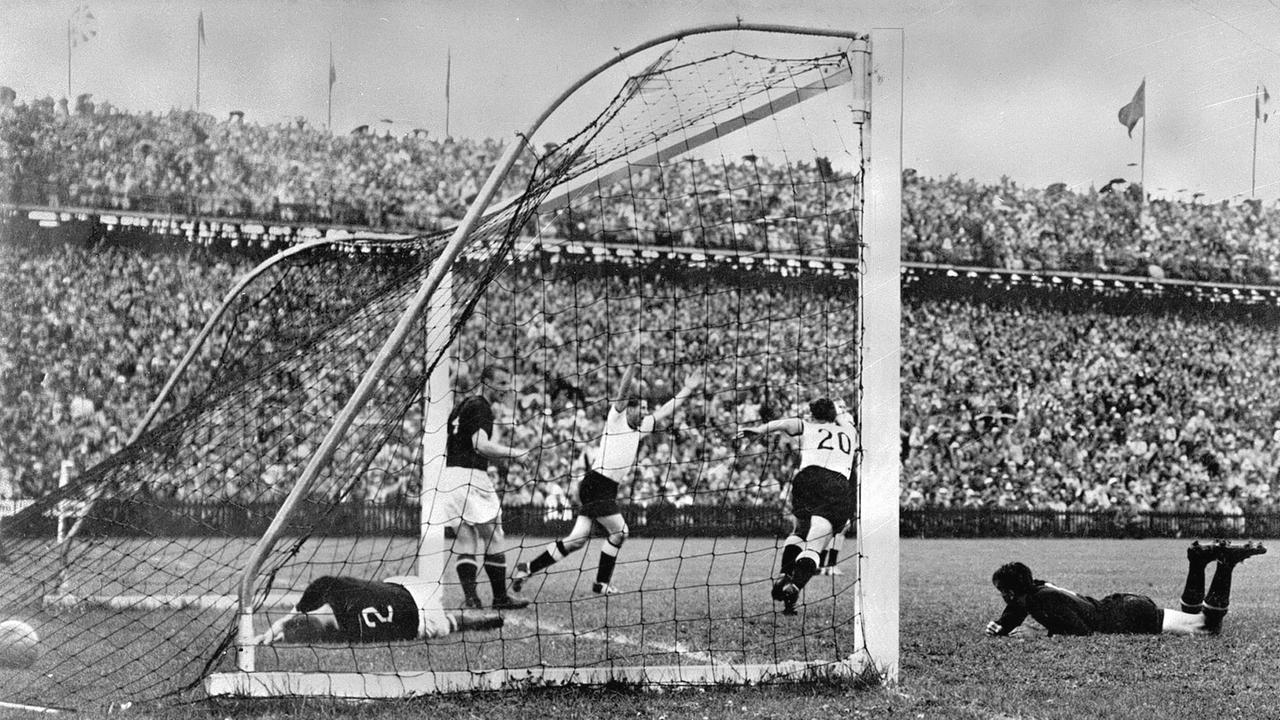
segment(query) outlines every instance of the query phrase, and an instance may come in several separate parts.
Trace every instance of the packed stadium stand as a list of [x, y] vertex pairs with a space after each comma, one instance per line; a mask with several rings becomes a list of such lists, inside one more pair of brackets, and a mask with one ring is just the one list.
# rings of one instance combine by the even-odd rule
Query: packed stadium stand
[[[964, 507], [1201, 512], [1234, 515], [1273, 507], [1280, 453], [1275, 305], [1151, 299], [1138, 290], [1105, 294], [972, 281], [903, 284], [903, 507]], [[0, 106], [0, 203], [10, 208], [72, 208], [108, 212], [126, 211], [417, 232], [447, 227], [460, 216], [502, 149], [499, 142], [361, 133], [338, 137], [304, 122], [261, 126], [237, 116], [224, 121], [190, 112], [134, 113], [84, 101], [75, 108], [48, 98]], [[0, 260], [0, 499], [39, 496], [57, 484], [63, 463], [85, 469], [120, 448], [213, 308], [255, 256], [227, 243], [195, 246], [163, 237], [151, 245], [135, 235], [54, 241], [56, 235], [8, 223]], [[1258, 202], [1212, 203], [1152, 200], [1139, 211], [1140, 189], [1122, 184], [1080, 189], [923, 177], [905, 172], [903, 259], [921, 268], [979, 268], [1269, 287], [1280, 270], [1280, 213]], [[627, 492], [632, 500], [697, 504], [712, 496], [752, 505], [775, 502], [786, 448], [748, 468], [732, 467], [731, 437], [703, 437], [686, 407], [671, 430], [646, 445]], [[604, 421], [585, 407], [602, 387], [557, 384], [554, 410], [537, 404], [562, 375], [531, 360], [519, 373], [529, 384], [516, 418], [549, 416], [566, 441], [532, 471], [521, 466], [506, 477], [507, 503], [560, 504], [581, 464], [569, 441]], [[699, 246], [841, 258], [849, 248], [848, 236], [815, 238], [799, 231], [770, 246], [776, 235], [698, 235]], [[565, 217], [555, 232], [566, 239], [635, 243], [656, 236], [624, 208], [601, 208], [599, 217]], [[698, 407], [744, 423], [799, 412], [808, 398], [763, 391], [708, 399]], [[608, 293], [611, 285], [646, 282], [639, 271], [584, 277], [562, 269], [567, 279], [527, 302], [567, 303], [555, 293]], [[804, 208], [779, 208], [762, 196], [707, 198], [708, 212], [803, 219]], [[782, 292], [765, 282], [737, 304], [822, 303], [839, 288], [819, 282]], [[360, 495], [375, 500], [405, 491], [402, 481], [390, 478]], [[771, 388], [767, 368], [752, 368], [740, 387]], [[768, 161], [745, 157], [739, 173], [769, 176]], [[658, 239], [673, 246], [692, 241], [677, 225]], [[492, 314], [518, 316], [529, 308], [489, 308]], [[690, 164], [682, 181], [696, 187], [698, 167]], [[735, 483], [736, 494], [699, 492]], [[578, 347], [576, 354], [600, 356], [600, 348]], [[819, 158], [811, 172], [834, 172]], [[235, 493], [228, 487], [191, 492]]]

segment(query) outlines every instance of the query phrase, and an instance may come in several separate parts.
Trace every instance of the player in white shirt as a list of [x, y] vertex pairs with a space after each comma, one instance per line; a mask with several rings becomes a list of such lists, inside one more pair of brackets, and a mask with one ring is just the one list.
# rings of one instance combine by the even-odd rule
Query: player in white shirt
[[573, 528], [567, 536], [548, 545], [531, 561], [518, 563], [512, 575], [513, 590], [519, 592], [530, 575], [543, 570], [585, 545], [595, 525], [600, 525], [607, 539], [601, 550], [593, 591], [598, 594], [614, 594], [619, 590], [611, 583], [618, 554], [628, 535], [628, 528], [617, 502], [619, 484], [625, 481], [636, 461], [641, 440], [675, 412], [702, 382], [699, 372], [691, 374], [677, 393], [651, 415], [644, 412], [636, 382], [639, 366], [633, 363], [624, 374], [617, 397], [611, 402], [594, 462], [580, 483], [578, 493], [579, 507]]
[[787, 418], [772, 421], [740, 430], [739, 438], [748, 440], [773, 432], [782, 432], [799, 439], [800, 467], [793, 480], [791, 492], [792, 511], [796, 522], [793, 538], [803, 538], [803, 542], [788, 542], [784, 547], [781, 562], [781, 575], [773, 587], [773, 599], [784, 603], [784, 614], [794, 614], [800, 591], [819, 570], [820, 553], [855, 514], [856, 498], [850, 479], [854, 461], [856, 431], [850, 414], [838, 408], [830, 399], [822, 398], [810, 403], [811, 419]]

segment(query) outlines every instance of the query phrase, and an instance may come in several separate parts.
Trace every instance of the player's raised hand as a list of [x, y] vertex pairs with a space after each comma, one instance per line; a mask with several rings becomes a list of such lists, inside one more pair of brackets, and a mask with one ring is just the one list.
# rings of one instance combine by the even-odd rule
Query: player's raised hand
[[995, 636], [999, 635], [1003, 628], [1000, 624], [994, 621], [990, 621], [985, 628], [985, 633], [990, 636]]
[[645, 345], [645, 332], [641, 329], [637, 329], [633, 335], [631, 345], [629, 349], [631, 361], [638, 364], [641, 360], [641, 353]]
[[751, 442], [761, 434], [756, 430], [752, 428], [743, 428], [739, 430], [735, 436], [735, 440], [740, 443]]
[[690, 394], [703, 384], [704, 378], [702, 372], [699, 370], [694, 370], [686, 379], [683, 388]]

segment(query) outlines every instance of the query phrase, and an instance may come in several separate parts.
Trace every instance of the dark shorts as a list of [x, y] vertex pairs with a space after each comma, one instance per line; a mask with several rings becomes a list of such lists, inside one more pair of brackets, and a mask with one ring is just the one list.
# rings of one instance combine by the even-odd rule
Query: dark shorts
[[1135, 594], [1122, 593], [1105, 596], [1099, 603], [1099, 626], [1096, 630], [1101, 633], [1145, 634], [1160, 634], [1163, 628], [1164, 610], [1149, 597]]
[[595, 471], [588, 470], [580, 484], [578, 494], [580, 507], [579, 514], [589, 518], [598, 518], [621, 513], [617, 502], [618, 488], [618, 483]]
[[793, 513], [797, 518], [822, 517], [828, 520], [838, 532], [848, 520], [852, 520], [856, 512], [856, 501], [849, 479], [836, 472], [816, 466], [807, 466], [799, 471], [794, 478], [792, 492], [792, 503]]

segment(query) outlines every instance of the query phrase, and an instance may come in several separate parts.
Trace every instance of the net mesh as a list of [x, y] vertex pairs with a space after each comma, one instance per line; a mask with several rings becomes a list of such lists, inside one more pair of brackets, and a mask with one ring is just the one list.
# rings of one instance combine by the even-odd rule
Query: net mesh
[[[436, 367], [448, 368], [458, 389], [474, 387], [483, 366], [504, 366], [518, 380], [515, 401], [499, 410], [498, 433], [534, 458], [491, 469], [505, 499], [510, 561], [527, 560], [568, 529], [574, 515], [569, 500], [599, 442], [606, 407], [627, 362], [642, 365], [650, 408], [660, 406], [696, 370], [704, 379], [668, 425], [647, 440], [619, 492], [631, 533], [618, 558], [619, 596], [595, 596], [589, 588], [602, 543], [599, 539], [536, 577], [525, 592], [535, 603], [494, 632], [460, 633], [426, 643], [260, 647], [259, 670], [350, 672], [453, 670], [475, 675], [495, 669], [655, 667], [838, 661], [856, 650], [856, 558], [843, 564], [849, 573], [809, 586], [802, 616], [781, 623], [768, 594], [780, 535], [788, 529], [783, 491], [796, 466], [795, 448], [782, 439], [742, 449], [732, 439], [741, 424], [800, 413], [811, 398], [830, 395], [856, 407], [859, 380], [859, 260], [863, 167], [861, 109], [853, 91], [865, 71], [846, 47], [786, 55], [723, 50], [681, 41], [655, 51], [594, 118], [563, 142], [530, 147], [524, 191], [485, 216], [450, 269], [451, 305], [412, 323], [371, 396], [298, 506], [252, 582], [262, 628], [289, 607], [310, 580], [326, 574], [372, 579], [415, 572], [421, 552], [418, 498], [423, 486], [424, 387]], [[209, 673], [234, 670], [238, 576], [257, 542], [436, 261], [448, 237], [440, 234], [400, 240], [364, 239], [318, 245], [264, 269], [231, 304], [150, 427], [127, 448], [0, 525], [6, 582], [0, 589], [0, 615], [26, 619], [41, 635], [43, 655], [30, 669], [0, 669], [0, 701], [75, 707], [199, 698]], [[444, 607], [461, 603], [451, 567], [445, 574]], [[810, 95], [834, 104], [806, 111]], [[846, 262], [813, 262], [804, 256], [842, 257]], [[70, 538], [56, 543], [60, 523]]]

